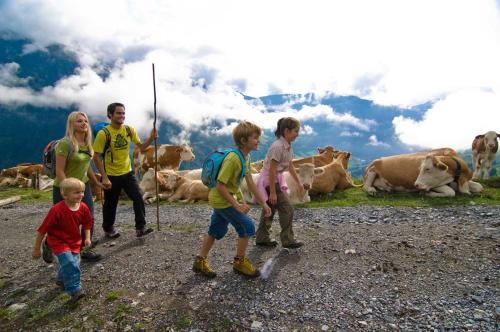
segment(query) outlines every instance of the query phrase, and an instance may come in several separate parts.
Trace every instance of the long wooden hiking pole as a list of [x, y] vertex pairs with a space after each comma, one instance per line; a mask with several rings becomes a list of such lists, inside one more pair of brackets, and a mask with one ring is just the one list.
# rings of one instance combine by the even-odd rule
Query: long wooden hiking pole
[[[154, 157], [155, 161], [154, 163], [155, 179], [156, 201], [156, 208], [157, 230], [160, 231], [159, 214], [159, 195], [158, 190], [159, 192], [157, 177], [157, 167], [158, 163], [157, 154], [157, 139], [155, 134], [154, 141]], [[155, 74], [155, 67], [153, 62], [152, 66], [153, 78], [154, 101], [154, 118], [153, 129], [156, 133], [156, 123], [157, 119], [156, 104], [156, 95]]]

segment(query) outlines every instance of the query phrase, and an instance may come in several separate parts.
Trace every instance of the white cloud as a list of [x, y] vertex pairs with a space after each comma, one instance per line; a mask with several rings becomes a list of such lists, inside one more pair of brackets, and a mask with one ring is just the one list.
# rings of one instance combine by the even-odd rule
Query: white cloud
[[0, 86], [5, 86], [9, 87], [19, 85], [25, 85], [29, 80], [25, 78], [20, 78], [16, 75], [20, 65], [14, 62], [10, 63], [0, 64]]
[[[463, 103], [483, 105], [500, 96], [500, 21], [499, 8], [495, 0], [378, 0], [325, 1], [321, 0], [293, 0], [285, 2], [257, 0], [245, 1], [107, 0], [68, 1], [6, 0], [0, 3], [0, 30], [9, 29], [34, 40], [24, 51], [31, 52], [53, 43], [61, 43], [78, 55], [81, 67], [78, 74], [38, 93], [16, 86], [4, 84], [1, 89], [10, 96], [0, 96], [1, 103], [25, 103], [62, 105], [74, 104], [91, 114], [103, 114], [107, 103], [117, 100], [126, 102], [128, 119], [143, 129], [149, 126], [148, 118], [152, 108], [151, 61], [157, 65], [158, 82], [158, 110], [164, 116], [179, 122], [186, 128], [211, 119], [220, 120], [246, 118], [268, 128], [274, 127], [278, 116], [288, 114], [306, 119], [305, 111], [367, 131], [373, 124], [317, 106], [299, 111], [293, 110], [286, 105], [274, 115], [264, 115], [262, 105], [249, 104], [237, 92], [253, 96], [262, 96], [271, 93], [303, 93], [314, 92], [320, 96], [331, 90], [337, 94], [354, 94], [384, 105], [410, 106], [436, 99], [448, 100], [461, 93]], [[400, 137], [406, 142], [423, 146], [430, 144], [424, 136], [414, 134], [416, 125], [401, 117], [395, 121]], [[443, 103], [429, 111], [428, 118], [432, 118], [436, 108], [444, 114], [453, 114], [458, 127], [468, 127], [468, 108], [447, 109], [451, 103]], [[110, 77], [103, 81], [97, 74], [104, 64], [113, 66]], [[477, 119], [478, 127], [487, 125], [492, 113]], [[465, 94], [461, 91], [489, 89], [491, 93]], [[191, 84], [193, 77], [206, 86], [205, 90]], [[448, 145], [463, 145], [454, 134]]]
[[366, 144], [373, 146], [385, 147], [389, 147], [390, 146], [386, 143], [378, 141], [376, 135], [371, 135], [369, 138], [369, 143]]
[[345, 137], [360, 137], [361, 135], [362, 134], [356, 131], [342, 131], [340, 134], [340, 136]]
[[394, 119], [393, 122], [397, 134], [402, 142], [419, 146], [423, 148], [431, 148], [450, 147], [456, 149], [466, 149], [471, 148], [472, 141], [476, 135], [484, 133], [491, 130], [499, 131], [498, 127], [500, 123], [500, 96], [489, 90], [473, 89], [456, 92], [448, 96], [434, 105], [426, 114], [422, 121], [417, 121], [401, 116]]

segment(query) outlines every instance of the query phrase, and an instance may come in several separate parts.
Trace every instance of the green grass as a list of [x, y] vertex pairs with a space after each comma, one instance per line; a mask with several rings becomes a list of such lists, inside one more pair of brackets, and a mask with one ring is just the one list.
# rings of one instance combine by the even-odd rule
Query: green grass
[[114, 321], [119, 324], [120, 324], [125, 321], [125, 320], [129, 315], [132, 311], [132, 307], [130, 305], [126, 304], [119, 304], [119, 305], [115, 312], [113, 316], [113, 321]]
[[177, 327], [180, 329], [186, 329], [190, 327], [192, 323], [191, 319], [186, 317], [181, 319], [177, 322]]
[[[448, 198], [431, 198], [419, 193], [385, 193], [379, 192], [374, 196], [370, 196], [360, 188], [352, 188], [344, 190], [335, 191], [330, 194], [312, 198], [312, 202], [300, 205], [299, 207], [313, 208], [320, 207], [337, 207], [366, 205], [379, 206], [429, 207], [438, 207], [460, 205], [478, 204], [489, 205], [500, 205], [500, 178], [496, 177], [482, 182], [484, 188], [483, 192], [471, 195], [467, 195], [458, 193], [457, 196]], [[359, 179], [354, 182], [359, 185], [361, 182]]]
[[4, 288], [5, 287], [7, 283], [6, 280], [5, 280], [1, 278], [0, 279], [0, 290]]
[[13, 311], [7, 308], [0, 308], [0, 321], [3, 320], [10, 320], [15, 317], [16, 313]]
[[106, 300], [109, 301], [114, 301], [118, 299], [120, 294], [121, 293], [117, 290], [111, 290], [113, 291], [109, 291], [106, 295]]
[[[379, 206], [433, 207], [474, 204], [493, 205], [500, 205], [500, 177], [493, 177], [488, 180], [481, 181], [484, 187], [484, 191], [480, 193], [471, 195], [457, 194], [457, 197], [447, 198], [433, 198], [427, 197], [419, 193], [378, 193], [373, 197], [368, 195], [360, 188], [352, 188], [345, 190], [337, 190], [332, 193], [312, 198], [312, 202], [300, 205], [298, 207], [312, 208], [321, 207], [338, 207], [368, 205]], [[17, 195], [21, 196], [22, 200], [14, 204], [31, 204], [37, 202], [51, 203], [52, 199], [52, 192], [40, 192], [32, 189], [20, 188], [7, 188], [0, 191], [0, 199], [6, 198]], [[190, 206], [190, 204], [174, 203], [170, 203], [162, 201], [160, 205], [183, 206]], [[194, 232], [197, 227], [195, 226], [189, 229], [179, 229], [179, 231], [186, 232]], [[127, 199], [119, 201], [124, 203], [122, 204], [129, 205], [133, 203]], [[355, 179], [356, 185], [363, 182], [359, 179]], [[195, 204], [206, 204], [205, 202]]]
[[52, 191], [45, 192], [36, 190], [31, 188], [2, 188], [0, 191], [0, 199], [5, 199], [14, 196], [21, 196], [21, 201], [15, 203], [22, 203], [31, 204], [37, 202], [42, 202], [46, 203], [48, 202], [52, 202]]

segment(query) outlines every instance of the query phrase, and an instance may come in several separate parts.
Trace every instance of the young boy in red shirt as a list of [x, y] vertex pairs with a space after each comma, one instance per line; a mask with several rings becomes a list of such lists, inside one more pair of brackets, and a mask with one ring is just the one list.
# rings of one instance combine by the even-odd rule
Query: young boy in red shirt
[[93, 221], [90, 211], [86, 204], [81, 202], [84, 195], [85, 185], [83, 182], [75, 178], [67, 178], [60, 183], [60, 189], [64, 200], [52, 206], [37, 232], [32, 255], [33, 259], [37, 259], [41, 257], [41, 252], [40, 247], [45, 234], [47, 234], [47, 244], [58, 260], [59, 266], [56, 283], [61, 286], [64, 286], [64, 290], [70, 295], [74, 301], [78, 300], [85, 295], [81, 290], [80, 275], [80, 251], [82, 239], [80, 231], [80, 225], [83, 228], [85, 237], [84, 243], [87, 248], [91, 247], [90, 232]]

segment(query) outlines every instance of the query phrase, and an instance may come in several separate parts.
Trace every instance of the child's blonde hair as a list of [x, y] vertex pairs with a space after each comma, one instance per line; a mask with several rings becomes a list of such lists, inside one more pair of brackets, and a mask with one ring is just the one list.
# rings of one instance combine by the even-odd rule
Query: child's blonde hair
[[254, 134], [256, 134], [260, 136], [262, 132], [261, 128], [255, 124], [251, 122], [247, 121], [243, 121], [239, 122], [237, 126], [233, 129], [232, 133], [234, 142], [238, 147], [242, 147], [244, 144], [243, 139], [247, 139], [246, 140]]
[[86, 120], [89, 127], [88, 131], [85, 135], [85, 144], [87, 148], [90, 155], [93, 156], [94, 151], [92, 145], [92, 134], [88, 117], [85, 113], [79, 111], [75, 111], [70, 113], [67, 119], [66, 130], [65, 136], [66, 136], [68, 140], [72, 143], [75, 152], [79, 152], [79, 145], [74, 132], [75, 132], [74, 123], [78, 116], [82, 116]]
[[74, 178], [66, 178], [59, 184], [61, 192], [62, 195], [65, 196], [71, 192], [78, 191], [84, 191], [85, 189], [85, 185], [81, 180]]

